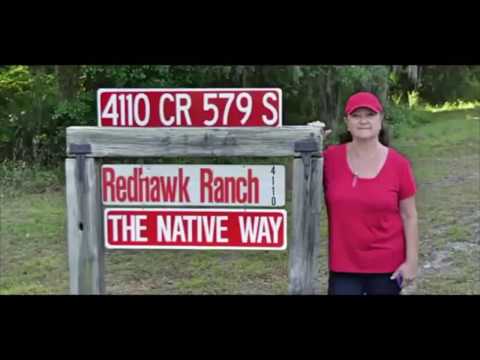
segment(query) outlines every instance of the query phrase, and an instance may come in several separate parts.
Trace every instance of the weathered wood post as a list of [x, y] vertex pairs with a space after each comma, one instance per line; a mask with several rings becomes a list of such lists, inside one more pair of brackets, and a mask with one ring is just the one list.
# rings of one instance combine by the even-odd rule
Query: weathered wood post
[[104, 279], [104, 248], [102, 240], [102, 232], [103, 228], [100, 197], [99, 167], [94, 158], [84, 158], [91, 150], [88, 145], [70, 144], [70, 153], [77, 156], [73, 159], [66, 159], [66, 187], [67, 219], [70, 289], [70, 294], [103, 294], [105, 290]]
[[322, 180], [323, 160], [319, 157], [319, 153], [321, 144], [313, 138], [295, 142], [295, 151], [301, 155], [296, 155], [293, 161], [293, 238], [289, 246], [289, 294], [317, 294], [319, 289], [318, 282], [319, 265], [318, 261], [320, 238], [320, 216], [322, 191]]
[[293, 238], [288, 241], [289, 255], [289, 294], [309, 294], [317, 291], [318, 257], [320, 238], [320, 216], [322, 189], [322, 160], [319, 155], [322, 142], [322, 131], [316, 126], [288, 126], [276, 128], [243, 128], [213, 129], [209, 128], [159, 129], [132, 128], [127, 130], [120, 128], [74, 127], [67, 128], [67, 149], [66, 172], [68, 250], [70, 275], [70, 293], [75, 294], [101, 294], [105, 292], [104, 273], [104, 246], [103, 217], [100, 188], [100, 172], [98, 159], [109, 157], [118, 158], [127, 157], [131, 158], [193, 156], [230, 157], [234, 156], [261, 157], [269, 156], [276, 157], [293, 156]]

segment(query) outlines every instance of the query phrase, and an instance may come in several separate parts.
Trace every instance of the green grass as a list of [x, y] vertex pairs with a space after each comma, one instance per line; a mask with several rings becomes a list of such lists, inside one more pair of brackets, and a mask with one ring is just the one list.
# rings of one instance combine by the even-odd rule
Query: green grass
[[[401, 130], [401, 137], [394, 142], [394, 146], [411, 159], [419, 188], [417, 195], [417, 205], [419, 217], [420, 241], [420, 265], [435, 260], [439, 253], [448, 254], [440, 263], [438, 268], [424, 271], [419, 278], [415, 294], [480, 294], [480, 275], [478, 268], [480, 257], [480, 246], [479, 239], [474, 237], [480, 221], [478, 211], [480, 204], [480, 107], [465, 109], [430, 113], [431, 121], [426, 125], [415, 128], [406, 128]], [[461, 250], [455, 250], [455, 244], [462, 246]]]
[[446, 236], [451, 240], [449, 241], [468, 241], [468, 239], [470, 239], [472, 235], [470, 231], [462, 226], [455, 224], [448, 228], [446, 232]]
[[431, 118], [430, 122], [420, 127], [401, 127], [397, 130], [400, 134], [399, 138], [394, 141], [393, 145], [413, 157], [427, 157], [447, 155], [454, 155], [459, 152], [467, 151], [478, 154], [480, 150], [480, 107], [472, 109], [448, 111], [428, 114]]
[[62, 192], [49, 192], [41, 194], [31, 194], [15, 197], [2, 202], [1, 207], [0, 230], [1, 234], [0, 251], [0, 294], [19, 293], [43, 294], [48, 293], [68, 293], [67, 246], [63, 235], [64, 227], [64, 198]]
[[427, 111], [434, 112], [442, 112], [447, 111], [462, 110], [473, 109], [477, 107], [480, 107], [480, 103], [479, 101], [473, 102], [467, 102], [459, 101], [456, 103], [451, 103], [447, 102], [439, 106], [434, 106], [426, 105], [425, 108]]
[[[429, 121], [414, 128], [400, 128], [401, 136], [392, 144], [412, 161], [418, 186], [417, 202], [420, 233], [420, 265], [434, 261], [439, 252], [448, 253], [438, 268], [423, 271], [419, 278], [415, 294], [480, 294], [480, 276], [478, 269], [480, 254], [478, 239], [478, 210], [480, 206], [480, 108], [432, 113]], [[0, 196], [0, 294], [64, 294], [69, 292], [67, 255], [67, 244], [65, 236], [65, 199], [63, 189], [58, 183], [62, 169], [51, 172], [37, 172], [21, 166], [12, 168], [5, 165], [2, 169]], [[244, 252], [214, 251], [201, 252], [173, 250], [169, 251], [145, 251], [108, 250], [105, 259], [107, 294], [286, 294], [288, 290], [288, 253], [261, 251]], [[321, 217], [320, 290], [324, 295], [327, 285], [327, 236], [326, 215], [324, 210]], [[231, 163], [273, 163], [274, 159], [251, 159], [229, 159]], [[189, 163], [212, 163], [211, 159], [190, 159]], [[291, 241], [292, 218], [289, 210], [288, 222], [289, 238]], [[287, 194], [287, 209], [291, 210], [291, 194]], [[168, 160], [174, 162], [187, 160], [183, 158]], [[280, 163], [288, 163], [285, 158]]]
[[448, 260], [449, 266], [442, 270], [435, 271], [423, 276], [420, 280], [416, 293], [421, 294], [456, 295], [460, 294], [471, 295], [480, 293], [479, 285], [480, 281], [480, 274], [478, 270], [478, 265], [480, 257], [480, 250], [468, 251], [462, 251], [452, 250]]

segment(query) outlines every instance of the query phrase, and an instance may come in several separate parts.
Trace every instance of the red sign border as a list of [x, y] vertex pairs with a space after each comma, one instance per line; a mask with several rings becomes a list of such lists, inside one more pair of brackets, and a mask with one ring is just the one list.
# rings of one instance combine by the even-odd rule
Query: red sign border
[[[192, 126], [186, 127], [172, 127], [172, 129], [193, 128], [198, 129], [198, 128], [202, 129], [206, 128], [217, 129], [240, 128], [279, 128], [283, 126], [283, 93], [281, 88], [99, 88], [97, 91], [97, 119], [98, 127], [105, 128], [114, 128], [137, 129], [139, 127], [128, 127], [102, 126], [101, 121], [100, 97], [103, 92], [178, 92], [185, 92], [189, 91], [194, 92], [217, 91], [274, 91], [278, 92], [279, 98], [279, 120], [277, 126], [251, 127], [242, 127], [244, 126], [231, 127], [221, 126], [223, 127], [214, 126], [196, 127]], [[140, 127], [143, 129], [160, 129], [169, 128], [171, 127]]]
[[[283, 251], [287, 249], [287, 229], [288, 221], [286, 209], [221, 209], [199, 208], [138, 208], [110, 207], [104, 209], [103, 229], [104, 237], [104, 244], [107, 249], [118, 249], [122, 250], [126, 249], [130, 250], [137, 249], [142, 250], [151, 249], [160, 250], [158, 249], [175, 250], [244, 250]], [[113, 246], [108, 244], [107, 223], [107, 216], [109, 211], [160, 211], [193, 211], [216, 212], [244, 212], [248, 213], [265, 212], [282, 213], [284, 224], [284, 244], [280, 247], [275, 248], [261, 247], [242, 247], [234, 246], [230, 247], [226, 246], [211, 247], [195, 246], [135, 246], [121, 245]]]

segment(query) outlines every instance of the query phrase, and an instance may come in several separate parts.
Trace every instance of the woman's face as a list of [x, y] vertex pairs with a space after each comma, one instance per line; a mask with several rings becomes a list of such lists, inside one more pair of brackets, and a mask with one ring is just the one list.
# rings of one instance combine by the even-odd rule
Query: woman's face
[[349, 115], [347, 116], [346, 121], [347, 127], [353, 138], [364, 140], [372, 138], [378, 138], [379, 132], [380, 132], [383, 119], [383, 114], [375, 112], [367, 108], [359, 108]]

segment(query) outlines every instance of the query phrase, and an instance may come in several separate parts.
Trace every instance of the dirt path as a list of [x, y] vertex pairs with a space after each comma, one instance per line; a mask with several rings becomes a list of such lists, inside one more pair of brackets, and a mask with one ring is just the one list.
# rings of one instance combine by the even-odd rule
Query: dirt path
[[[480, 128], [478, 118], [470, 116], [471, 133], [460, 143], [444, 146], [440, 149], [432, 148], [430, 156], [415, 157], [414, 153], [411, 158], [415, 172], [418, 172], [417, 182], [418, 188], [417, 201], [420, 235], [420, 255], [418, 279], [416, 285], [403, 291], [407, 294], [480, 294]], [[447, 117], [438, 121], [451, 121]]]

